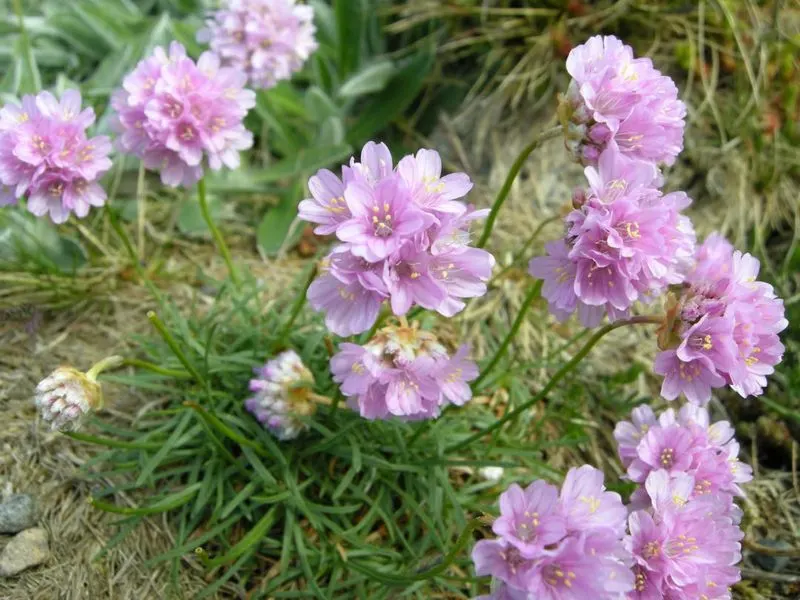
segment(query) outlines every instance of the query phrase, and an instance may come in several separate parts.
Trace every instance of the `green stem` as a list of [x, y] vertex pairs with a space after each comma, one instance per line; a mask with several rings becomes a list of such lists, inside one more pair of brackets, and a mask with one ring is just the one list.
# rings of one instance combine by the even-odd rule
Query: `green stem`
[[445, 449], [445, 453], [451, 453], [462, 449], [484, 436], [493, 432], [515, 418], [545, 397], [549, 392], [585, 358], [596, 344], [608, 333], [623, 326], [638, 324], [660, 324], [663, 320], [659, 317], [640, 316], [609, 324], [598, 330], [572, 358], [556, 372], [543, 389], [533, 397], [502, 417], [491, 425], [474, 434], [468, 438]]
[[405, 585], [412, 582], [422, 581], [427, 580], [442, 574], [455, 562], [461, 552], [472, 539], [472, 533], [485, 524], [482, 520], [477, 518], [470, 521], [460, 535], [450, 552], [445, 556], [440, 564], [426, 571], [402, 576], [395, 575], [378, 571], [354, 561], [350, 564], [357, 570], [377, 580], [390, 585]]
[[532, 152], [542, 143], [559, 135], [562, 130], [561, 125], [556, 127], [543, 131], [527, 146], [520, 153], [511, 167], [505, 181], [498, 194], [494, 202], [487, 220], [482, 234], [477, 244], [477, 248], [484, 248], [489, 238], [500, 209], [506, 200], [510, 192], [512, 186], [523, 165]]
[[506, 353], [511, 343], [518, 332], [524, 320], [526, 314], [533, 301], [538, 298], [543, 284], [543, 280], [537, 280], [531, 287], [510, 330], [493, 357], [489, 363], [481, 372], [478, 378], [473, 382], [472, 387], [474, 391], [478, 391], [480, 385]]
[[179, 378], [191, 378], [192, 376], [188, 373], [184, 371], [181, 371], [165, 368], [147, 361], [132, 358], [124, 359], [124, 364], [130, 366], [150, 371], [154, 373], [168, 377]]
[[175, 339], [154, 311], [147, 312], [147, 318], [156, 329], [167, 344], [173, 353], [184, 366], [194, 379], [205, 386], [205, 379], [195, 368], [181, 349]]
[[490, 288], [493, 284], [504, 276], [508, 272], [515, 267], [520, 260], [525, 258], [529, 250], [543, 229], [552, 222], [563, 220], [563, 215], [557, 215], [544, 220], [540, 223], [519, 251], [514, 254], [509, 265], [504, 268], [487, 283]]
[[280, 335], [278, 337], [279, 342], [283, 343], [289, 334], [293, 325], [300, 313], [306, 301], [307, 292], [310, 286], [313, 282], [318, 272], [317, 263], [315, 262], [312, 266], [301, 292], [296, 299], [289, 318], [283, 328]]
[[98, 362], [89, 369], [86, 374], [87, 378], [95, 382], [99, 374], [106, 370], [117, 368], [124, 365], [125, 362], [122, 356], [112, 356], [105, 358]]
[[239, 282], [238, 277], [235, 270], [230, 252], [221, 233], [214, 222], [209, 209], [207, 201], [206, 186], [205, 180], [203, 177], [198, 181], [197, 192], [202, 215], [223, 258], [228, 268], [229, 274], [234, 286], [239, 287]]

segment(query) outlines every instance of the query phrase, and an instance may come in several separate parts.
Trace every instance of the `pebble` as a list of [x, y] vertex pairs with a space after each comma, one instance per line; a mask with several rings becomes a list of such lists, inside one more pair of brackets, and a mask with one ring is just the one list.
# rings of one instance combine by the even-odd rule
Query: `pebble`
[[38, 565], [46, 561], [50, 555], [47, 532], [41, 528], [31, 528], [19, 533], [11, 539], [0, 555], [0, 577], [7, 577], [13, 576], [28, 568]]
[[29, 494], [15, 494], [10, 496], [7, 500], [0, 505], [0, 533], [17, 533], [21, 531], [32, 527], [36, 525], [35, 504], [34, 500]]

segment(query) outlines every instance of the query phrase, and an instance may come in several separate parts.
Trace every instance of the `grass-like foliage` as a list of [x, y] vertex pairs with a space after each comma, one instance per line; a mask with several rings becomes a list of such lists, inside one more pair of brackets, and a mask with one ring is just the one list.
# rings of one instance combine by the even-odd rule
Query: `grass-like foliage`
[[[167, 512], [176, 530], [176, 547], [150, 562], [172, 561], [176, 574], [184, 559], [198, 561], [207, 570], [210, 584], [200, 597], [208, 597], [227, 584], [256, 593], [251, 597], [308, 598], [388, 598], [405, 589], [405, 597], [429, 598], [432, 591], [465, 592], [470, 583], [466, 542], [471, 541], [472, 518], [492, 509], [497, 493], [493, 483], [478, 479], [458, 467], [502, 466], [523, 468], [528, 473], [555, 479], [561, 474], [547, 467], [542, 453], [548, 444], [524, 443], [557, 415], [538, 412], [535, 422], [520, 421], [453, 453], [461, 441], [497, 420], [495, 415], [478, 401], [433, 423], [369, 422], [342, 406], [327, 368], [332, 344], [321, 321], [305, 312], [291, 323], [292, 291], [283, 297], [285, 309], [263, 310], [259, 303], [260, 287], [250, 279], [236, 292], [223, 288], [213, 306], [182, 314], [165, 302], [153, 321], [167, 333], [140, 340], [142, 366], [129, 375], [106, 375], [105, 379], [137, 389], [151, 399], [127, 429], [92, 420], [98, 434], [71, 434], [76, 438], [110, 448], [92, 460], [89, 477], [113, 481], [113, 485], [95, 493], [95, 507], [122, 515], [114, 545], [148, 516]], [[252, 369], [282, 348], [293, 347], [316, 376], [316, 392], [335, 398], [333, 406], [321, 406], [310, 422], [311, 430], [293, 442], [277, 443], [242, 406]], [[520, 377], [510, 381], [511, 406], [531, 396]], [[111, 498], [122, 491], [136, 499], [137, 507], [117, 505]], [[576, 444], [584, 438], [577, 426], [574, 436], [567, 433], [560, 444]], [[566, 420], [572, 409], [562, 405], [559, 417]], [[453, 548], [461, 550], [450, 568]]]

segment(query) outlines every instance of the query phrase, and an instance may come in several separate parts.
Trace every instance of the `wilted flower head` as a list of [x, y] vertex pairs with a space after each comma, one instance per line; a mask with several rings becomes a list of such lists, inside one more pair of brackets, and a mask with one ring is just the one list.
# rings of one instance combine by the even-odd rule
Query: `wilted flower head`
[[73, 90], [66, 90], [59, 101], [49, 92], [23, 97], [21, 105], [7, 104], [0, 111], [0, 205], [16, 203], [20, 197], [27, 197], [27, 209], [37, 216], [49, 214], [54, 223], [64, 223], [72, 213], [81, 218], [87, 215], [91, 206], [102, 206], [106, 200], [106, 193], [96, 181], [112, 166], [108, 155], [111, 149], [109, 138], [102, 136], [88, 138], [86, 131], [96, 119], [92, 108], [82, 109], [80, 92]]
[[767, 384], [767, 376], [774, 372], [774, 366], [781, 361], [784, 349], [778, 334], [789, 325], [784, 315], [783, 301], [777, 297], [771, 285], [758, 281], [759, 261], [750, 255], [737, 251], [721, 236], [713, 234], [698, 248], [694, 270], [689, 273], [683, 293], [678, 298], [672, 298], [665, 323], [659, 335], [659, 344], [662, 351], [656, 358], [654, 370], [665, 377], [660, 393], [670, 401], [683, 393], [689, 401], [703, 405], [711, 399], [711, 389], [729, 385], [742, 396], [760, 395]]
[[299, 70], [317, 47], [313, 17], [313, 9], [309, 6], [298, 4], [293, 0], [223, 0], [221, 9], [212, 13], [206, 21], [206, 27], [198, 32], [197, 41], [209, 43], [212, 50], [220, 56], [224, 64], [246, 74], [253, 88], [270, 88], [281, 80], [290, 79], [293, 73]]
[[677, 88], [672, 80], [654, 68], [649, 58], [634, 58], [632, 49], [613, 36], [595, 36], [571, 51], [566, 63], [567, 69], [572, 78], [567, 93], [560, 98], [559, 114], [564, 127], [568, 148], [577, 160], [585, 164], [595, 164], [605, 148], [616, 146], [624, 155], [650, 162], [672, 164], [683, 146], [685, 106], [677, 97]]
[[317, 225], [315, 232], [321, 235], [335, 234], [340, 241], [325, 261], [324, 274], [309, 287], [308, 298], [314, 309], [326, 311], [326, 326], [336, 334], [346, 336], [366, 331], [374, 324], [383, 303], [387, 300], [395, 316], [404, 315], [416, 305], [451, 317], [465, 307], [464, 299], [484, 295], [495, 260], [487, 251], [469, 246], [469, 227], [471, 222], [486, 215], [488, 211], [473, 211], [459, 200], [473, 187], [467, 175], [460, 173], [442, 176], [440, 156], [434, 150], [419, 150], [416, 155], [404, 157], [395, 169], [390, 151], [385, 145], [368, 142], [362, 150], [359, 163], [354, 158], [342, 170], [342, 178], [327, 170], [321, 170], [309, 180], [310, 197], [299, 204], [299, 217]]
[[286, 350], [267, 362], [263, 367], [254, 368], [256, 378], [250, 380], [249, 389], [254, 395], [245, 401], [245, 408], [271, 433], [280, 440], [289, 440], [295, 438], [309, 426], [298, 417], [307, 417], [315, 412], [316, 406], [310, 397], [314, 381], [312, 374], [294, 350]]
[[232, 169], [238, 168], [240, 161], [239, 152], [252, 146], [252, 135], [243, 124], [244, 117], [255, 104], [255, 94], [245, 88], [246, 74], [232, 68], [220, 67], [219, 56], [209, 52], [204, 53], [195, 64], [180, 43], [172, 42], [168, 53], [162, 48], [156, 48], [151, 56], [142, 60], [124, 80], [122, 89], [117, 91], [112, 98], [112, 105], [117, 113], [116, 127], [120, 134], [118, 143], [122, 151], [137, 155], [148, 169], [159, 171], [163, 183], [172, 187], [193, 185], [203, 176], [204, 164], [216, 171], [225, 166]]
[[50, 423], [52, 430], [69, 431], [78, 429], [87, 415], [103, 408], [104, 402], [101, 385], [97, 381], [98, 375], [104, 370], [120, 366], [123, 362], [122, 357], [112, 356], [98, 362], [85, 373], [71, 367], [59, 367], [37, 385], [34, 400], [43, 420]]
[[566, 218], [567, 231], [564, 239], [546, 244], [547, 256], [532, 258], [528, 269], [534, 277], [544, 280], [543, 295], [549, 302], [551, 312], [561, 321], [577, 310], [581, 322], [588, 327], [597, 326], [605, 314], [611, 321], [626, 317], [634, 302], [650, 302], [671, 285], [681, 283], [690, 267], [694, 251], [695, 235], [690, 221], [679, 212], [692, 202], [683, 192], [663, 194], [658, 189], [662, 179], [654, 165], [624, 157], [616, 148], [609, 148], [602, 153], [597, 167], [586, 167], [585, 172], [589, 185], [579, 204]]
[[536, 481], [524, 489], [513, 483], [500, 497], [500, 517], [494, 522], [493, 530], [499, 539], [479, 541], [474, 547], [472, 556], [477, 574], [493, 576], [493, 594], [485, 598], [495, 599], [549, 599], [553, 600], [594, 598], [613, 600], [634, 589], [634, 578], [628, 566], [628, 556], [622, 544], [627, 514], [619, 495], [605, 490], [602, 473], [588, 465], [570, 470], [559, 493], [558, 488], [543, 481]]
[[341, 344], [339, 353], [331, 359], [331, 368], [335, 381], [340, 384], [342, 393], [349, 398], [348, 405], [367, 419], [384, 419], [394, 417], [410, 420], [433, 418], [438, 416], [442, 407], [448, 404], [464, 405], [472, 396], [468, 382], [478, 377], [477, 365], [468, 358], [468, 347], [462, 346], [453, 357], [431, 332], [419, 329], [415, 326], [389, 326], [382, 329], [364, 346], [347, 343]]

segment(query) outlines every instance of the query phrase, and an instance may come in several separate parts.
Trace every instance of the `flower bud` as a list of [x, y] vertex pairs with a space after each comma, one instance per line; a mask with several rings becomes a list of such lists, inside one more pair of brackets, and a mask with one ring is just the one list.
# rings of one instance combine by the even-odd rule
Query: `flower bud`
[[70, 431], [78, 429], [84, 417], [91, 412], [102, 408], [103, 402], [102, 390], [100, 384], [85, 374], [71, 367], [59, 367], [37, 385], [35, 396], [35, 405], [40, 411], [42, 419], [50, 424], [53, 431]]
[[312, 398], [313, 376], [294, 350], [287, 350], [268, 362], [262, 367], [254, 369], [257, 378], [250, 380], [250, 390], [255, 394], [245, 401], [245, 408], [271, 433], [280, 440], [289, 440], [295, 438], [309, 426], [297, 417], [312, 416], [317, 408]]

